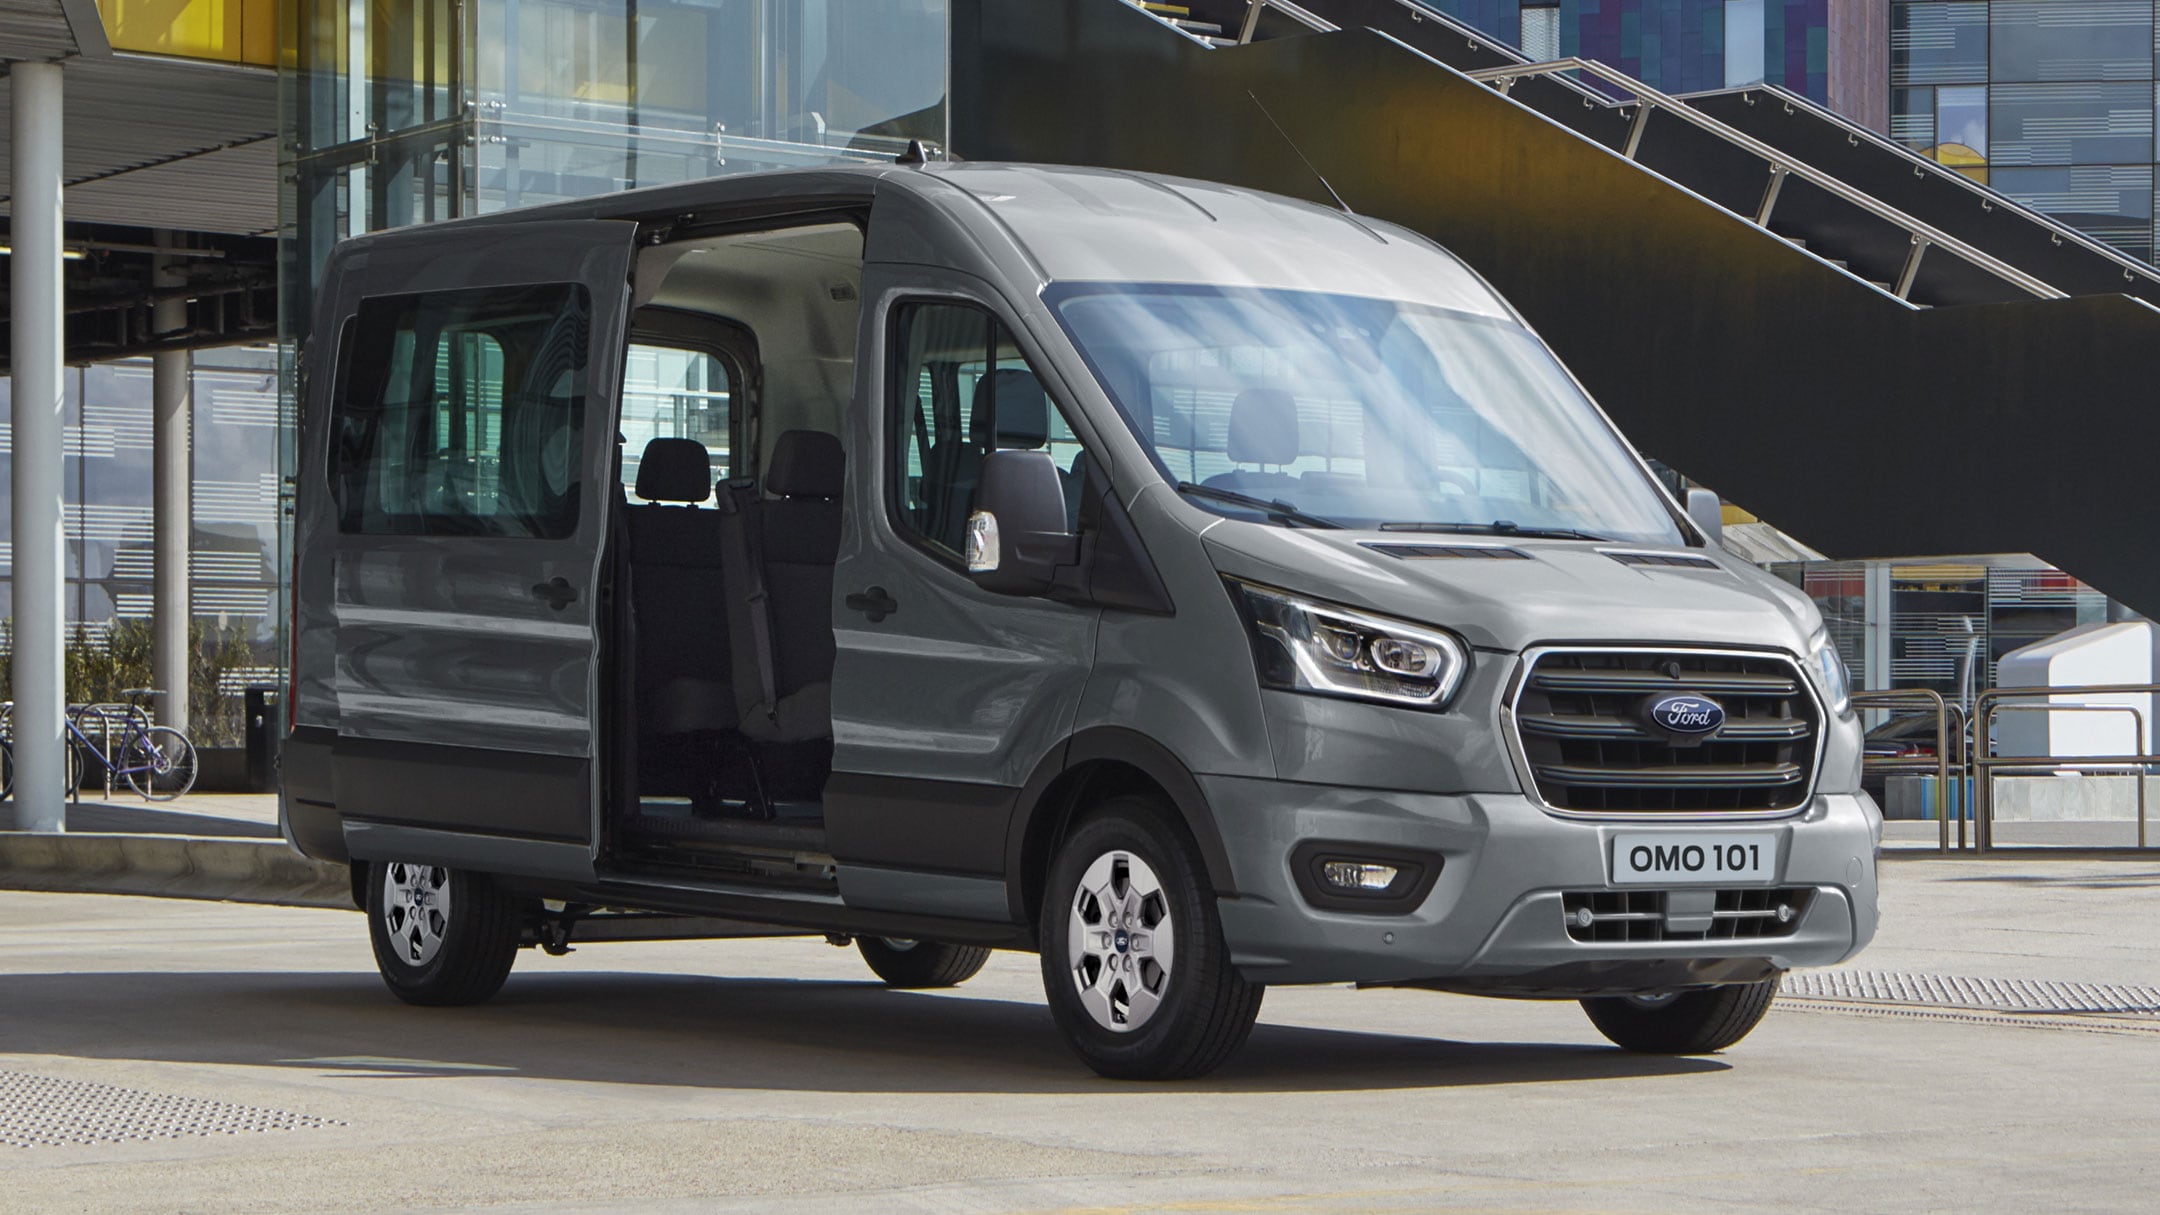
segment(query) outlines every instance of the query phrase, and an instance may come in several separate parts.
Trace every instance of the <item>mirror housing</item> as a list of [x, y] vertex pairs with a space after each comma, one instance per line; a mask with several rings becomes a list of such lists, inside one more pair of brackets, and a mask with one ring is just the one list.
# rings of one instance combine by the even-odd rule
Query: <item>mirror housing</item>
[[1078, 565], [1079, 539], [1067, 530], [1066, 498], [1062, 476], [1048, 453], [1031, 450], [1000, 450], [989, 453], [983, 465], [974, 506], [967, 523], [965, 558], [969, 575], [977, 586], [1000, 594], [1035, 596], [1052, 588], [1060, 568]]
[[1723, 538], [1722, 507], [1718, 494], [1705, 488], [1696, 487], [1688, 489], [1685, 503], [1688, 516], [1706, 535], [1710, 542], [1721, 547]]

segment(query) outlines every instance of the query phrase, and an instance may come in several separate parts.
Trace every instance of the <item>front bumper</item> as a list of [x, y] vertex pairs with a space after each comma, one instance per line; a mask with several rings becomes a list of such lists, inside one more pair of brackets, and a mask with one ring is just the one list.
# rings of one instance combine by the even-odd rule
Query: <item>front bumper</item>
[[[1337, 982], [1422, 985], [1506, 995], [1565, 997], [1755, 979], [1791, 967], [1829, 965], [1851, 957], [1872, 938], [1877, 924], [1876, 858], [1881, 816], [1864, 794], [1818, 794], [1803, 812], [1770, 822], [1653, 816], [1591, 820], [1556, 818], [1519, 794], [1440, 795], [1331, 787], [1251, 778], [1202, 777], [1203, 785], [1224, 838], [1239, 893], [1217, 903], [1233, 960], [1250, 980], [1270, 984]], [[1776, 834], [1781, 861], [1774, 887], [1807, 887], [1813, 894], [1791, 932], [1783, 936], [1592, 943], [1571, 938], [1561, 911], [1564, 892], [1609, 890], [1609, 839], [1615, 831], [1705, 831], [1724, 826]], [[1435, 854], [1444, 859], [1438, 879], [1418, 906], [1399, 915], [1317, 909], [1300, 893], [1289, 858], [1300, 843], [1313, 840]]]

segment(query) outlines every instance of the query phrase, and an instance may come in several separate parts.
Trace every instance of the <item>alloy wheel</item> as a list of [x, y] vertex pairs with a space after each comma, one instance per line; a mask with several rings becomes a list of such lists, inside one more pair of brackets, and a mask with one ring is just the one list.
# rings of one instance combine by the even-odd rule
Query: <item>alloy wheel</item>
[[1145, 1025], [1158, 1011], [1167, 993], [1175, 958], [1175, 931], [1163, 882], [1145, 860], [1131, 851], [1114, 850], [1097, 857], [1083, 873], [1068, 913], [1068, 962], [1081, 1003], [1097, 1026], [1122, 1034]]

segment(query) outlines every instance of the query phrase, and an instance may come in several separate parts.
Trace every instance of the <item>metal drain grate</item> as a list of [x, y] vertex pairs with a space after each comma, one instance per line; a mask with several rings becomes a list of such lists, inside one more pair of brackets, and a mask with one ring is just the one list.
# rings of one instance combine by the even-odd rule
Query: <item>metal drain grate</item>
[[0, 1147], [47, 1147], [251, 1133], [344, 1126], [343, 1122], [283, 1111], [12, 1072], [0, 1071]]
[[1799, 998], [1957, 1008], [2010, 1013], [2160, 1016], [2160, 987], [2044, 981], [1989, 979], [1874, 971], [1804, 971], [1785, 975], [1781, 994]]

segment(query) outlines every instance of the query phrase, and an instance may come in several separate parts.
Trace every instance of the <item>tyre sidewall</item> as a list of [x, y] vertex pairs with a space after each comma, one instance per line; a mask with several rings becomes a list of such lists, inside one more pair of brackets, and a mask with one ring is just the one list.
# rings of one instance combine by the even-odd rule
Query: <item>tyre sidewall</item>
[[[369, 933], [380, 974], [395, 995], [410, 1003], [431, 1005], [468, 1003], [492, 994], [499, 981], [480, 992], [473, 991], [472, 972], [504, 954], [514, 956], [516, 942], [483, 933], [483, 927], [500, 919], [486, 914], [489, 903], [503, 898], [485, 875], [448, 868], [451, 911], [441, 945], [427, 962], [416, 966], [400, 956], [397, 942], [392, 938], [384, 913], [386, 896], [385, 885], [392, 862], [371, 862], [366, 878]], [[508, 965], [500, 967], [506, 977]]]
[[[1061, 1031], [1081, 1047], [1092, 1063], [1107, 1074], [1141, 1074], [1155, 1070], [1152, 1062], [1178, 1050], [1195, 1000], [1196, 977], [1205, 967], [1225, 965], [1225, 951], [1213, 912], [1213, 897], [1199, 873], [1194, 849], [1174, 830], [1162, 822], [1153, 804], [1140, 798], [1118, 798], [1104, 804], [1071, 832], [1054, 862], [1046, 885], [1039, 940], [1047, 1002]], [[1122, 1033], [1099, 1026], [1083, 1005], [1075, 988], [1068, 951], [1068, 922], [1079, 879], [1097, 858], [1115, 849], [1139, 854], [1162, 881], [1176, 935], [1176, 949], [1165, 998], [1152, 1017], [1138, 1029]]]

